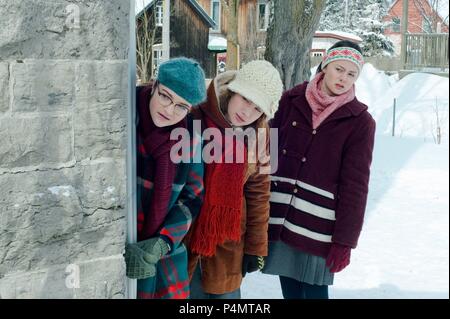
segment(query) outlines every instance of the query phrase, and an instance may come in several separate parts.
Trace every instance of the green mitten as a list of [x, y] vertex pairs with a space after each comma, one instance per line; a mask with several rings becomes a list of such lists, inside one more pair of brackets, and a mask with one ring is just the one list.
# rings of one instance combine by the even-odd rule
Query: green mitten
[[151, 238], [137, 243], [129, 244], [126, 247], [125, 253], [126, 271], [127, 277], [134, 279], [144, 279], [155, 276], [156, 272], [156, 265], [160, 258], [169, 251], [169, 246], [162, 238], [157, 237], [155, 238]]
[[156, 262], [169, 251], [170, 248], [166, 241], [159, 237], [155, 237], [143, 241], [137, 242], [136, 245], [146, 252], [146, 253], [151, 255], [152, 260], [156, 259]]

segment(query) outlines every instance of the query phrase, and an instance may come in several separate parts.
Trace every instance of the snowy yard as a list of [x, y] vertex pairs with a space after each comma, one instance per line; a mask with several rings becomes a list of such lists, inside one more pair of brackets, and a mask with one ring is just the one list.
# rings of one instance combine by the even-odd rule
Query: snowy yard
[[[357, 249], [352, 251], [351, 265], [335, 276], [335, 283], [330, 289], [330, 298], [449, 298], [449, 117], [449, 79], [428, 74], [412, 74], [397, 82], [367, 64], [356, 86], [357, 97], [369, 106], [369, 110], [377, 122], [377, 132], [366, 219]], [[278, 277], [254, 273], [245, 277], [242, 289], [242, 298], [282, 298]], [[442, 144], [438, 145], [434, 142], [436, 129], [436, 104], [438, 109], [442, 135]], [[396, 123], [396, 137], [391, 137], [393, 97], [397, 98]]]

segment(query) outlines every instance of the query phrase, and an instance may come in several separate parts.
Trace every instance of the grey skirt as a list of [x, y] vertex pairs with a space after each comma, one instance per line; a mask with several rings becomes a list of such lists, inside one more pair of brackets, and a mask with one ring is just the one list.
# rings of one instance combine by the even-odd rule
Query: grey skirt
[[275, 242], [269, 242], [269, 252], [265, 262], [265, 266], [262, 272], [266, 274], [276, 275], [288, 277], [293, 279], [313, 285], [333, 285], [334, 274], [329, 271], [324, 258], [308, 254], [292, 247], [280, 241]]

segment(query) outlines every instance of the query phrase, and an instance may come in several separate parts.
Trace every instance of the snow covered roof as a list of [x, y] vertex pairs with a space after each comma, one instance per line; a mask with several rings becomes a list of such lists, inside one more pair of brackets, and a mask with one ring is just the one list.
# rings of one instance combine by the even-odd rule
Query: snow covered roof
[[208, 50], [213, 51], [226, 51], [227, 49], [227, 41], [225, 38], [216, 36], [212, 36], [210, 35], [209, 37]]
[[325, 37], [333, 38], [341, 40], [348, 40], [360, 43], [362, 40], [360, 37], [354, 34], [342, 31], [316, 31], [314, 37], [317, 38], [327, 38]]

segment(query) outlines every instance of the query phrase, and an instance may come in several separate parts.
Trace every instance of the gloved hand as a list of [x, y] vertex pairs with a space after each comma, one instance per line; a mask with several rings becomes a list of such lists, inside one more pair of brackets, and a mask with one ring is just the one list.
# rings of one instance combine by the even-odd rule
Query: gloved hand
[[242, 275], [243, 277], [248, 273], [260, 270], [264, 267], [264, 257], [260, 256], [256, 256], [252, 255], [244, 254], [243, 258], [242, 267]]
[[350, 263], [351, 247], [343, 245], [336, 243], [332, 243], [331, 247], [326, 260], [326, 266], [330, 268], [330, 272], [335, 273], [339, 272], [349, 265]]
[[134, 279], [143, 279], [155, 276], [156, 272], [156, 265], [160, 258], [168, 252], [170, 247], [164, 240], [158, 237], [156, 237], [135, 243], [127, 244], [125, 251], [126, 273], [127, 277]]

